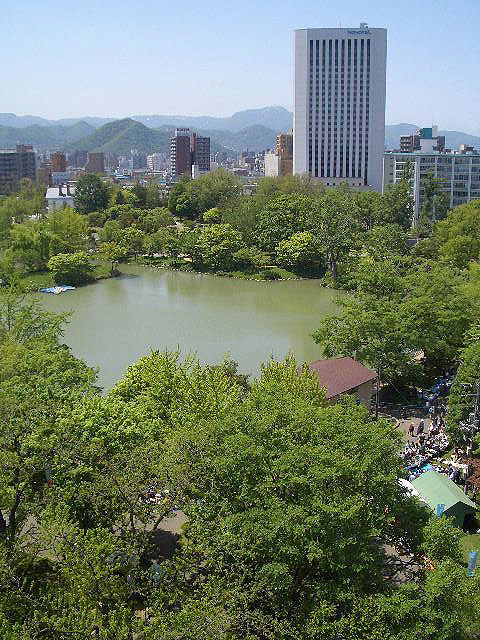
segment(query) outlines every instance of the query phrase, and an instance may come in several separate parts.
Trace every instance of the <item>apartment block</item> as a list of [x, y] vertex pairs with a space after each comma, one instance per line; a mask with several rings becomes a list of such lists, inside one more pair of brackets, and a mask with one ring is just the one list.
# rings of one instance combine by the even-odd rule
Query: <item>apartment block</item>
[[36, 179], [36, 155], [31, 145], [17, 145], [15, 149], [10, 149], [0, 150], [0, 194], [8, 194], [15, 190], [18, 186], [18, 182], [23, 178], [27, 178], [33, 181]]

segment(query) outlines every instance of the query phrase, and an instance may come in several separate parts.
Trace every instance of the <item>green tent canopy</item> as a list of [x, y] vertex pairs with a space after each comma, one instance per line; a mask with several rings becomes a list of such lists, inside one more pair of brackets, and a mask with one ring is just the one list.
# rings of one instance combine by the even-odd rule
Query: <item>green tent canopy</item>
[[427, 471], [412, 481], [412, 484], [418, 492], [421, 499], [435, 512], [438, 504], [445, 504], [443, 513], [448, 517], [454, 517], [457, 526], [463, 527], [466, 514], [474, 515], [477, 509], [477, 507], [460, 488], [446, 475], [440, 474], [435, 471]]

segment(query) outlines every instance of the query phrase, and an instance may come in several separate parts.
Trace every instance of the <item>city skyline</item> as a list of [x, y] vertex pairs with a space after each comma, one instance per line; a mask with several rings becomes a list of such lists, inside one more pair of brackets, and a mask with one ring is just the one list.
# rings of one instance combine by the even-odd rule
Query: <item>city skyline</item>
[[[317, 4], [310, 0], [300, 0], [293, 6], [279, 6], [271, 0], [259, 4], [249, 0], [238, 6], [219, 7], [213, 0], [206, 0], [200, 9], [188, 0], [182, 5], [182, 13], [167, 3], [148, 0], [137, 8], [123, 0], [98, 4], [88, 0], [80, 6], [69, 6], [68, 11], [56, 0], [47, 0], [43, 3], [27, 0], [20, 5], [11, 5], [3, 9], [4, 36], [0, 46], [9, 63], [4, 73], [4, 84], [10, 89], [1, 111], [37, 115], [51, 119], [87, 115], [118, 118], [137, 113], [225, 116], [244, 109], [276, 104], [293, 109], [293, 30], [301, 28], [353, 27], [364, 21], [372, 27], [387, 28], [389, 36], [386, 122], [438, 123], [441, 128], [463, 130], [475, 134], [480, 133], [480, 118], [475, 110], [480, 90], [474, 81], [480, 48], [476, 32], [480, 8], [476, 0], [465, 0], [460, 3], [426, 1], [421, 5], [406, 2], [403, 12], [374, 0], [361, 5], [345, 0], [323, 7], [320, 16]], [[19, 34], [23, 34], [21, 55], [10, 55], [18, 44]]]

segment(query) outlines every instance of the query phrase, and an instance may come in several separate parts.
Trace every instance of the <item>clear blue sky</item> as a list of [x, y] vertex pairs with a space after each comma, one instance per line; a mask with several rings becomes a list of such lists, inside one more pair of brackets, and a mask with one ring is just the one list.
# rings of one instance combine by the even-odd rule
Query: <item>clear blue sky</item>
[[77, 3], [54, 0], [3, 0], [1, 11], [2, 34], [0, 48], [1, 71], [0, 110], [55, 118], [88, 115], [120, 117], [135, 114], [229, 115], [237, 110], [272, 105], [293, 106], [292, 33], [294, 28], [355, 26], [362, 22], [388, 29], [387, 123], [408, 122], [425, 125], [436, 123], [442, 128], [457, 129], [480, 134], [480, 88], [479, 75], [480, 51], [480, 0], [404, 0], [396, 3], [383, 0], [195, 0], [166, 1], [160, 0], [83, 0]]

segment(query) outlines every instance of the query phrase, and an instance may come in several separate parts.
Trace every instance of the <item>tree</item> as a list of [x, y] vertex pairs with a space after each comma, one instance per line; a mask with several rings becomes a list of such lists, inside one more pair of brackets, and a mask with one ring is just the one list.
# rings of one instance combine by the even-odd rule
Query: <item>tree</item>
[[364, 245], [370, 256], [376, 261], [380, 261], [393, 256], [399, 256], [407, 254], [407, 248], [406, 235], [403, 229], [397, 224], [374, 225], [365, 235], [363, 239]]
[[354, 198], [357, 206], [360, 226], [363, 231], [368, 231], [376, 225], [383, 224], [385, 214], [384, 207], [384, 201], [382, 195], [373, 191], [359, 191], [354, 194]]
[[99, 248], [100, 253], [111, 263], [111, 276], [115, 273], [118, 263], [125, 259], [127, 255], [127, 250], [122, 246], [114, 242], [108, 242], [106, 243], [102, 243]]
[[52, 212], [45, 221], [45, 226], [50, 236], [50, 240], [49, 255], [52, 256], [61, 253], [73, 253], [87, 249], [88, 245], [88, 223], [86, 217], [76, 213], [72, 209], [67, 208]]
[[204, 223], [206, 223], [210, 224], [220, 222], [220, 213], [218, 207], [214, 207], [206, 211], [202, 214], [202, 219]]
[[286, 240], [294, 234], [305, 229], [305, 220], [308, 212], [312, 206], [312, 200], [308, 196], [292, 194], [290, 195], [279, 195], [270, 200], [258, 214], [255, 233], [258, 244], [261, 249], [267, 252], [273, 252], [278, 244], [284, 240]]
[[460, 358], [460, 364], [457, 370], [453, 384], [448, 397], [447, 426], [450, 436], [459, 446], [469, 444], [471, 440], [471, 428], [469, 425], [469, 417], [474, 409], [478, 385], [480, 378], [480, 340], [475, 340], [461, 351]]
[[39, 221], [28, 220], [26, 222], [13, 226], [10, 236], [10, 245], [8, 249], [8, 253], [11, 257], [13, 263], [23, 270], [30, 271], [37, 271], [46, 269], [47, 263], [50, 256], [50, 242], [51, 238], [45, 225]]
[[431, 240], [433, 257], [440, 257], [444, 260], [462, 269], [471, 261], [478, 261], [480, 248], [480, 200], [472, 200], [470, 203], [458, 206], [449, 212], [446, 218], [436, 224]]
[[228, 224], [205, 225], [197, 236], [193, 257], [194, 264], [202, 266], [208, 269], [217, 270], [228, 270], [234, 266], [234, 254], [245, 246], [240, 233], [231, 228]]
[[87, 254], [83, 252], [69, 254], [59, 254], [51, 258], [48, 262], [48, 268], [51, 272], [55, 283], [71, 285], [77, 285], [86, 283], [93, 280], [93, 268]]
[[295, 233], [289, 238], [279, 243], [276, 248], [276, 252], [278, 263], [282, 266], [296, 270], [302, 273], [306, 272], [317, 271], [322, 261], [323, 255], [318, 242], [309, 231]]
[[445, 218], [448, 210], [450, 201], [449, 196], [443, 189], [443, 184], [442, 180], [433, 176], [433, 172], [431, 169], [425, 178], [421, 179], [420, 189], [423, 196], [422, 205], [416, 227], [420, 236], [427, 236], [431, 234], [434, 225], [436, 221]]
[[130, 227], [121, 230], [115, 236], [115, 240], [119, 245], [125, 249], [128, 255], [133, 255], [136, 261], [138, 255], [142, 252], [145, 240], [145, 233], [135, 227]]
[[108, 205], [109, 191], [108, 187], [96, 174], [86, 174], [79, 178], [76, 185], [74, 199], [74, 207], [78, 213], [85, 214], [106, 209]]
[[353, 298], [340, 299], [341, 313], [337, 316], [329, 316], [322, 321], [319, 329], [314, 332], [313, 337], [315, 342], [321, 345], [327, 357], [342, 356], [354, 357], [367, 366], [380, 371], [382, 381], [397, 383], [404, 382], [410, 383], [418, 381], [421, 371], [419, 363], [413, 359], [418, 348], [414, 341], [404, 329], [402, 325], [402, 319], [397, 310], [398, 306], [396, 301], [377, 298], [375, 294], [361, 294]]
[[413, 222], [414, 204], [410, 189], [410, 176], [409, 178], [410, 169], [407, 168], [402, 179], [389, 186], [383, 194], [383, 213], [379, 222], [397, 224], [406, 230], [412, 226]]
[[9, 339], [20, 344], [26, 343], [33, 339], [44, 337], [55, 339], [61, 335], [63, 325], [69, 314], [57, 314], [43, 310], [37, 300], [31, 296], [25, 288], [18, 283], [18, 277], [14, 276], [6, 286], [0, 287], [0, 342]]
[[235, 261], [239, 266], [251, 271], [257, 271], [264, 268], [269, 263], [269, 255], [255, 247], [246, 247], [240, 249], [234, 253], [233, 257]]
[[7, 291], [1, 293], [0, 315], [2, 327], [0, 339], [0, 538], [5, 534], [11, 547], [14, 543], [24, 524], [43, 501], [49, 466], [52, 460], [55, 439], [53, 427], [60, 411], [71, 401], [73, 396], [97, 391], [94, 385], [96, 374], [81, 361], [74, 358], [66, 347], [60, 347], [57, 342], [65, 316], [46, 312], [39, 309], [39, 304], [12, 287]]
[[[350, 612], [352, 593], [358, 598], [384, 589], [379, 539], [416, 551], [419, 543], [405, 535], [402, 516], [395, 522], [394, 514], [403, 513], [406, 521], [417, 508], [413, 500], [405, 495], [396, 479], [401, 467], [397, 454], [398, 437], [392, 424], [369, 421], [366, 410], [348, 401], [341, 405], [327, 406], [314, 374], [306, 369], [299, 375], [295, 361], [291, 359], [283, 363], [272, 362], [263, 367], [260, 379], [254, 383], [245, 401], [232, 409], [224, 419], [183, 426], [172, 441], [174, 459], [181, 462], [176, 473], [185, 480], [193, 499], [184, 506], [189, 516], [186, 551], [178, 553], [178, 569], [188, 573], [189, 595], [212, 611], [222, 602], [231, 637], [244, 637], [248, 628], [250, 637], [320, 637], [312, 631], [324, 616], [326, 628]], [[179, 601], [175, 608], [178, 616], [192, 610], [192, 602]], [[309, 624], [313, 635], [305, 635]]]
[[114, 220], [107, 220], [104, 225], [99, 231], [98, 236], [101, 242], [113, 242], [118, 239], [121, 228], [117, 220], [113, 219]]
[[347, 192], [330, 189], [320, 198], [315, 201], [315, 205], [309, 210], [306, 226], [317, 239], [324, 252], [325, 258], [334, 284], [338, 278], [338, 264], [347, 257], [352, 249], [356, 245], [358, 234], [358, 209], [351, 195]]
[[154, 233], [164, 227], [170, 226], [175, 224], [174, 218], [167, 209], [159, 207], [154, 209], [149, 209], [143, 210], [141, 214], [138, 218], [138, 225], [140, 229], [146, 233]]

